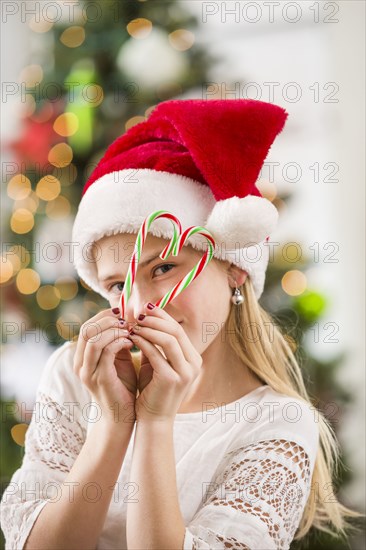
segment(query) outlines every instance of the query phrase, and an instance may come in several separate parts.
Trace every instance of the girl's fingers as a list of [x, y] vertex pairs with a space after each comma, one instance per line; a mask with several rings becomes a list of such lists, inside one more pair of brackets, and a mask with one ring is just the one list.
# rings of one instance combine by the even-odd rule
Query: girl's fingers
[[[103, 380], [103, 374], [107, 374], [108, 368], [113, 368], [113, 373], [114, 371], [119, 378], [119, 373], [114, 364], [113, 358], [114, 359], [119, 350], [124, 349], [128, 353], [130, 362], [132, 363], [132, 360], [130, 356], [130, 350], [134, 344], [123, 336], [117, 338], [103, 348], [97, 363], [95, 367], [93, 372], [91, 368], [89, 371], [90, 376], [93, 376], [97, 371], [101, 371], [98, 374], [98, 379], [101, 383]], [[132, 365], [133, 372], [136, 376], [136, 374]], [[123, 369], [120, 366], [120, 374]]]
[[[200, 356], [193, 346], [187, 335], [181, 325], [165, 312], [159, 308], [156, 308], [151, 311], [147, 309], [148, 314], [141, 322], [140, 320], [138, 326], [149, 327], [167, 334], [174, 336], [179, 343], [185, 359], [188, 363], [194, 363], [199, 360]], [[136, 327], [132, 328], [135, 331]], [[158, 312], [155, 310], [161, 310]], [[138, 332], [138, 328], [135, 332]]]
[[120, 337], [106, 346], [101, 352], [99, 359], [96, 361], [92, 361], [86, 360], [79, 372], [79, 376], [83, 383], [87, 385], [90, 388], [108, 381], [112, 378], [119, 376], [114, 365], [113, 357], [116, 352], [124, 346], [127, 352], [132, 347], [132, 343], [127, 343], [125, 337]]
[[84, 323], [81, 327], [77, 342], [73, 363], [76, 374], [82, 365], [85, 348], [89, 338], [92, 338], [98, 335], [101, 331], [110, 326], [119, 326], [123, 327], [119, 322], [117, 317], [109, 309], [102, 311]]
[[174, 371], [160, 352], [153, 344], [144, 338], [140, 336], [131, 336], [131, 338], [136, 345], [138, 346], [142, 353], [141, 366], [142, 370], [145, 360], [144, 355], [148, 360], [153, 370], [157, 377], [162, 376], [166, 379], [170, 377], [172, 380], [172, 374]]
[[113, 326], [105, 330], [94, 339], [88, 340], [85, 349], [82, 364], [80, 368], [84, 368], [89, 372], [94, 373], [97, 367], [104, 349], [107, 349], [110, 353], [114, 352], [117, 353], [121, 349], [123, 344], [128, 342], [123, 341], [127, 339], [128, 333], [126, 330], [117, 328]]
[[[168, 334], [146, 327], [141, 327], [138, 332], [138, 336], [141, 335], [146, 340], [153, 344], [161, 346], [168, 362], [173, 369], [183, 378], [185, 378], [187, 374], [187, 362], [184, 356], [181, 348], [176, 338]], [[134, 342], [136, 341], [130, 336]], [[159, 355], [162, 356], [162, 355], [159, 351]]]

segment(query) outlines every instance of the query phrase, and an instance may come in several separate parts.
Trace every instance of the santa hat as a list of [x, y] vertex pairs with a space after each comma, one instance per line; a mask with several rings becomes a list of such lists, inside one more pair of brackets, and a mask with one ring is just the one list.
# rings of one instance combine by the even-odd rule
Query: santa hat
[[[74, 264], [79, 276], [94, 290], [108, 299], [107, 291], [98, 283], [96, 265], [92, 260], [89, 246], [102, 237], [122, 232], [137, 233], [146, 217], [154, 211], [167, 210], [180, 219], [183, 230], [191, 226], [203, 226], [211, 232], [216, 242], [214, 257], [231, 262], [247, 272], [258, 300], [262, 293], [269, 256], [268, 238], [278, 222], [278, 212], [274, 205], [262, 196], [255, 184], [266, 156], [275, 138], [281, 131], [288, 115], [284, 109], [276, 105], [256, 100], [245, 99], [229, 100], [192, 100], [168, 100], [157, 105], [146, 120], [134, 126], [112, 143], [85, 184], [73, 228]], [[173, 226], [168, 219], [157, 219], [151, 225], [148, 233], [167, 239], [172, 238]], [[207, 242], [197, 234], [186, 243], [198, 250], [207, 250]]]

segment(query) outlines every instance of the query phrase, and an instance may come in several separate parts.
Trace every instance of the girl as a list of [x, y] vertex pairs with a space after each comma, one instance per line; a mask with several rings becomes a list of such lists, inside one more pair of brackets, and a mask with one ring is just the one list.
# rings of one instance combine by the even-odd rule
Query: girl
[[[324, 416], [312, 406], [292, 350], [271, 317], [258, 305], [270, 252], [269, 236], [277, 223], [277, 211], [270, 201], [262, 197], [254, 185], [272, 142], [283, 127], [288, 114], [280, 107], [255, 100], [176, 100], [159, 103], [147, 120], [133, 127], [110, 146], [85, 185], [73, 229], [74, 263], [80, 278], [109, 301], [110, 307], [85, 322], [76, 341], [67, 342], [49, 357], [38, 388], [35, 411], [27, 432], [24, 459], [3, 495], [1, 517], [8, 548], [169, 549], [288, 549], [292, 540], [303, 538], [311, 526], [345, 535], [346, 516], [358, 516], [329, 495], [337, 457], [337, 442]], [[140, 258], [134, 286], [122, 320], [118, 306], [138, 230], [146, 216], [159, 209], [173, 213], [182, 223], [182, 227], [205, 226], [216, 241], [214, 257], [197, 279], [163, 309], [153, 305], [193, 268], [202, 255], [205, 244], [197, 234], [189, 240], [177, 257], [159, 258], [173, 230], [170, 220], [158, 219], [152, 223]], [[130, 352], [135, 345], [140, 355]]]

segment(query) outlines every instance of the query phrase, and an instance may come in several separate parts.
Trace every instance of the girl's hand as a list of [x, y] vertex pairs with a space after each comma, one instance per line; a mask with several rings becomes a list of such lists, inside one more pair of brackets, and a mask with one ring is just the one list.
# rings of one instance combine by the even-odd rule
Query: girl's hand
[[[199, 373], [202, 365], [202, 358], [193, 346], [181, 325], [166, 312], [157, 306], [152, 310], [147, 309], [146, 304], [145, 309], [146, 315], [144, 319], [139, 321], [133, 328], [135, 335], [130, 334], [130, 339], [141, 349], [141, 365], [139, 373], [139, 395], [135, 403], [136, 421], [140, 421], [162, 420], [173, 421], [181, 403], [190, 386]], [[161, 351], [156, 346], [161, 347]]]
[[82, 325], [78, 338], [73, 367], [74, 371], [89, 390], [95, 400], [101, 408], [101, 419], [110, 422], [125, 422], [129, 425], [133, 425], [135, 421], [135, 414], [134, 407], [137, 390], [137, 377], [130, 350], [132, 342], [126, 339], [128, 332], [119, 322], [116, 315], [112, 313], [111, 308], [100, 312]]

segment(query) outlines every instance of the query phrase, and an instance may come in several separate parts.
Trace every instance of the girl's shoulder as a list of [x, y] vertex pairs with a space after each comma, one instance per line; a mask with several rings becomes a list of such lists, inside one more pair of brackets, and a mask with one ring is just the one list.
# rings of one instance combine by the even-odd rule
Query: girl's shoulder
[[277, 391], [267, 384], [261, 390], [251, 404], [247, 402], [247, 408], [242, 410], [243, 423], [240, 432], [244, 445], [256, 444], [261, 441], [275, 441], [279, 444], [285, 445], [289, 443], [296, 444], [306, 451], [313, 465], [318, 451], [319, 441], [319, 433], [320, 415], [318, 409], [310, 402], [300, 397], [294, 397]]

